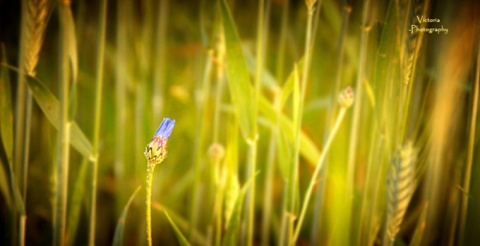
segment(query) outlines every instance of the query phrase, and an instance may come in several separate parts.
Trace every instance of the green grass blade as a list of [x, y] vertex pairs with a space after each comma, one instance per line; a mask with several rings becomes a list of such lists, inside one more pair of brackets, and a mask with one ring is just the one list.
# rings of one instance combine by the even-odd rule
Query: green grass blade
[[222, 245], [237, 245], [237, 238], [238, 230], [240, 229], [241, 217], [242, 207], [244, 198], [247, 191], [253, 179], [257, 176], [259, 172], [258, 172], [250, 178], [242, 187], [240, 191], [240, 193], [237, 199], [236, 200], [233, 211], [230, 217], [226, 230]]
[[229, 221], [229, 223], [226, 229], [225, 236], [223, 240], [223, 245], [236, 245], [237, 243], [237, 237], [238, 231], [240, 227], [241, 216], [242, 206], [245, 194], [244, 192], [241, 192], [235, 203], [232, 214], [231, 215]]
[[[2, 135], [2, 141], [7, 158], [7, 165], [10, 178], [11, 189], [13, 194], [13, 197], [17, 211], [21, 215], [17, 218], [20, 219], [12, 224], [14, 227], [18, 226], [18, 244], [24, 245], [25, 241], [26, 221], [24, 197], [23, 199], [19, 183], [23, 181], [21, 177], [19, 182], [15, 176], [13, 165], [13, 130], [14, 132], [13, 123], [14, 117], [12, 111], [12, 92], [10, 86], [10, 78], [7, 67], [2, 66], [0, 73], [0, 101], [2, 106], [0, 106], [0, 135]], [[7, 58], [4, 45], [2, 43], [2, 63], [8, 64]], [[22, 166], [24, 174], [26, 169]], [[26, 146], [19, 145], [22, 149]], [[26, 186], [26, 180], [24, 180], [24, 186]], [[18, 171], [19, 166], [15, 165]], [[15, 227], [12, 232], [16, 232]], [[26, 192], [26, 187], [23, 188]]]
[[254, 130], [256, 122], [254, 122], [255, 106], [253, 89], [250, 84], [249, 74], [238, 34], [229, 9], [225, 1], [220, 1], [222, 20], [224, 31], [226, 47], [226, 51], [227, 71], [231, 98], [232, 98], [239, 121], [240, 128], [245, 139], [248, 140], [252, 140], [256, 138], [254, 135]]
[[[49, 121], [58, 129], [59, 115], [60, 106], [57, 99], [40, 80], [30, 77], [27, 80], [28, 85], [31, 90], [34, 97], [36, 101]], [[81, 130], [76, 123], [72, 122], [71, 129], [71, 139], [70, 139], [72, 146], [80, 152], [84, 157], [90, 158], [92, 153], [92, 146], [90, 142], [85, 135]]]
[[90, 218], [89, 245], [95, 245], [95, 239], [97, 211], [97, 195], [98, 173], [98, 149], [101, 124], [102, 101], [102, 97], [104, 74], [105, 37], [106, 29], [107, 4], [107, 0], [103, 0], [101, 4], [101, 12], [99, 16], [100, 23], [99, 26], [99, 34], [97, 58], [97, 67], [95, 97], [95, 109], [93, 129], [93, 136], [92, 140], [93, 146], [93, 159], [91, 171], [91, 193]]
[[67, 245], [73, 245], [79, 224], [80, 220], [80, 215], [82, 206], [82, 202], [84, 197], [86, 180], [89, 163], [85, 158], [76, 177], [78, 178], [75, 182], [74, 191], [71, 198], [70, 203], [67, 226], [67, 232], [66, 241]]
[[[49, 121], [54, 127], [58, 129], [59, 115], [59, 104], [58, 100], [50, 91], [44, 84], [43, 82], [37, 79], [32, 77], [28, 77], [27, 83], [32, 92], [33, 96], [43, 112]], [[76, 123], [72, 121], [71, 130], [71, 142], [72, 146], [84, 156], [90, 159], [92, 152], [92, 145], [88, 139]]]
[[120, 246], [123, 245], [123, 237], [125, 225], [126, 218], [128, 213], [128, 210], [137, 193], [140, 191], [141, 186], [138, 186], [137, 188], [130, 197], [123, 209], [119, 218], [117, 224], [114, 235], [114, 240], [112, 245], [116, 246]]
[[[478, 236], [478, 228], [480, 228], [480, 213], [478, 213], [478, 209], [480, 206], [480, 199], [477, 198], [480, 197], [480, 180], [477, 178], [471, 178], [470, 190], [468, 194], [464, 194], [471, 197], [468, 201], [468, 209], [465, 224], [464, 241], [465, 245], [477, 245], [480, 243], [480, 239]], [[480, 145], [476, 143], [475, 148], [475, 153], [473, 159], [473, 163], [476, 164], [472, 166], [471, 177], [480, 177], [480, 155], [477, 153], [480, 153]], [[479, 139], [480, 135], [477, 130], [476, 139]], [[480, 125], [479, 121], [477, 121], [477, 129], [478, 129]]]
[[173, 228], [177, 237], [178, 241], [179, 241], [180, 245], [185, 246], [189, 246], [190, 244], [187, 240], [186, 238], [177, 226], [170, 217], [165, 208], [163, 211], [169, 222]]
[[12, 169], [11, 171], [10, 169], [10, 174], [12, 189], [13, 194], [16, 207], [17, 210], [20, 215], [24, 215], [26, 214], [25, 210], [25, 206], [23, 201], [22, 198], [15, 176]]
[[469, 196], [471, 184], [472, 171], [474, 154], [475, 138], [476, 133], [478, 109], [479, 86], [480, 80], [480, 43], [477, 47], [477, 64], [475, 74], [475, 78], [472, 95], [473, 94], [471, 114], [469, 134], [468, 140], [468, 144], [467, 155], [465, 167], [465, 175], [463, 185], [466, 195], [463, 196], [462, 201], [462, 206], [460, 212], [459, 232], [460, 236], [458, 241], [460, 246], [464, 244], [465, 231], [469, 201]]
[[[320, 156], [320, 153], [318, 149], [311, 139], [302, 131], [300, 138], [300, 153], [313, 167]], [[259, 101], [259, 110], [271, 123], [276, 122], [277, 118], [277, 114], [273, 106], [264, 96], [260, 96]], [[293, 143], [294, 139], [294, 128], [292, 120], [286, 116], [282, 114], [280, 117], [280, 127], [284, 132], [289, 141]]]
[[10, 192], [9, 184], [8, 181], [9, 179], [6, 171], [4, 168], [4, 164], [2, 160], [0, 158], [0, 164], [1, 162], [0, 169], [0, 191], [3, 195], [5, 202], [8, 208], [11, 208], [12, 206], [12, 198]]
[[[66, 62], [71, 70], [71, 77], [72, 84], [70, 85], [67, 116], [69, 121], [73, 121], [76, 112], [77, 92], [77, 88], [76, 84], [78, 75], [78, 65], [77, 42], [76, 37], [75, 24], [72, 13], [71, 9], [70, 4], [62, 4], [58, 7], [60, 8], [59, 14], [60, 22], [62, 26], [63, 36], [62, 34], [63, 43], [62, 52], [66, 52]], [[67, 76], [66, 81], [68, 81], [71, 79]]]
[[[387, 156], [390, 156], [397, 146], [396, 138], [400, 135], [398, 129], [399, 115], [391, 112], [399, 112], [400, 94], [404, 92], [404, 87], [401, 79], [400, 66], [396, 61], [399, 55], [397, 38], [398, 32], [397, 28], [399, 24], [396, 11], [396, 4], [392, 1], [388, 6], [387, 12], [385, 17], [386, 21], [382, 29], [380, 41], [378, 45], [378, 51], [375, 64], [375, 72], [373, 84], [374, 96], [376, 100], [377, 106], [375, 114], [376, 119], [380, 127], [385, 130]], [[395, 91], [399, 93], [391, 93]]]
[[426, 218], [428, 207], [428, 202], [426, 202], [424, 206], [421, 214], [419, 218], [416, 226], [413, 235], [412, 239], [410, 243], [411, 246], [416, 246], [421, 245], [422, 239], [423, 234], [425, 229]]
[[[10, 178], [12, 192], [17, 211], [22, 215], [26, 214], [25, 213], [25, 208], [15, 175], [13, 171], [12, 163], [13, 147], [13, 119], [11, 90], [10, 83], [9, 72], [6, 66], [2, 66], [0, 70], [0, 131], [2, 139], [2, 144], [4, 148], [5, 152], [7, 156], [7, 161], [8, 171]], [[2, 44], [2, 63], [7, 63], [5, 50]]]
[[227, 128], [227, 133], [229, 137], [227, 140], [226, 151], [224, 162], [227, 169], [227, 178], [225, 188], [225, 197], [224, 195], [225, 202], [224, 209], [225, 223], [225, 227], [228, 227], [229, 224], [236, 207], [237, 202], [240, 192], [240, 185], [238, 179], [238, 130], [237, 123], [232, 119]]
[[[185, 231], [189, 231], [191, 227], [191, 226], [188, 222], [188, 220], [184, 218], [173, 210], [157, 202], [153, 201], [152, 204], [152, 208], [157, 211], [160, 212], [165, 211], [163, 210], [169, 209], [170, 213], [168, 214], [170, 215], [173, 222], [177, 225], [183, 230]], [[196, 228], [192, 228], [192, 238], [191, 240], [196, 244], [203, 245], [207, 245], [207, 240], [204, 235], [202, 235]]]
[[[271, 73], [265, 68], [264, 68], [263, 72], [262, 70], [261, 81], [262, 85], [270, 89], [274, 89], [278, 87], [278, 85], [277, 81]], [[256, 65], [256, 61], [253, 55], [249, 49], [244, 48], [243, 51], [247, 64], [248, 69], [251, 74], [255, 74]]]
[[[60, 106], [58, 100], [45, 85], [42, 81], [36, 78], [28, 76], [27, 78], [27, 82], [30, 89], [34, 98], [50, 123], [58, 130], [59, 114]], [[91, 158], [93, 148], [91, 143], [83, 132], [75, 122], [72, 122], [70, 131], [71, 131], [70, 141], [73, 147], [80, 153], [85, 157]], [[20, 73], [18, 69], [3, 63], [1, 65], [6, 67], [18, 73]]]
[[[72, 71], [72, 76], [74, 84], [77, 80], [78, 74], [78, 64], [77, 43], [76, 36], [75, 25], [72, 12], [70, 6], [63, 8], [62, 14], [60, 18], [62, 18], [62, 22], [64, 23], [64, 27], [66, 40], [65, 40], [67, 47], [68, 57]], [[72, 88], [76, 88], [73, 85]]]
[[[6, 67], [2, 66], [0, 72], [0, 130], [2, 141], [8, 161], [10, 166], [12, 162], [13, 148], [13, 118], [11, 90], [9, 72]], [[7, 64], [5, 49], [4, 45], [2, 43], [2, 61]]]
[[277, 154], [278, 158], [278, 164], [281, 177], [285, 180], [288, 180], [289, 176], [290, 165], [292, 164], [291, 160], [292, 156], [292, 150], [291, 146], [286, 138], [285, 133], [281, 131], [280, 131], [277, 137], [277, 144], [278, 150]]

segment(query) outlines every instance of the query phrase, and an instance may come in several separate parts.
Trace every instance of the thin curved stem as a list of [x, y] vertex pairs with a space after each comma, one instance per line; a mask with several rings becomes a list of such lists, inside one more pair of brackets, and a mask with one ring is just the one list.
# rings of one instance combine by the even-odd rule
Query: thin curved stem
[[311, 179], [307, 190], [305, 196], [300, 214], [298, 222], [295, 229], [292, 245], [296, 242], [305, 216], [308, 205], [309, 204], [313, 189], [314, 186], [317, 181], [321, 168], [327, 153], [342, 121], [345, 115], [347, 108], [342, 107], [338, 115], [331, 133], [326, 142], [324, 148], [318, 161], [315, 170]]

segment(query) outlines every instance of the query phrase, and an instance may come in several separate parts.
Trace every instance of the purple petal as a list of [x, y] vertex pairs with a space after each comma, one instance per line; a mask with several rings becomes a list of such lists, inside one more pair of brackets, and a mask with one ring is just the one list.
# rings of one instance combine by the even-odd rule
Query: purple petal
[[172, 120], [168, 118], [164, 118], [162, 122], [155, 133], [155, 136], [158, 137], [162, 137], [169, 138], [172, 132], [175, 122], [175, 120]]

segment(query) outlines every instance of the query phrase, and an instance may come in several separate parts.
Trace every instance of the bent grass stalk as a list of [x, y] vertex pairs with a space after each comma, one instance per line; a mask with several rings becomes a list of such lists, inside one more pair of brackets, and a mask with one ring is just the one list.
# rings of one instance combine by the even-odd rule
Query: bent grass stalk
[[338, 114], [330, 135], [327, 140], [325, 144], [324, 149], [318, 161], [314, 172], [311, 179], [307, 190], [305, 196], [299, 217], [298, 222], [295, 229], [293, 239], [290, 245], [294, 245], [298, 238], [299, 234], [310, 200], [313, 190], [313, 188], [316, 183], [323, 163], [327, 153], [342, 121], [348, 108], [352, 105], [354, 98], [353, 90], [348, 86], [340, 95], [338, 101], [341, 107], [339, 114]]
[[168, 118], [164, 118], [150, 143], [146, 146], [144, 154], [147, 160], [147, 167], [146, 190], [146, 207], [147, 241], [149, 246], [153, 245], [152, 244], [151, 215], [151, 192], [152, 188], [153, 176], [154, 169], [156, 165], [162, 163], [165, 159], [167, 155], [167, 148], [168, 140], [174, 127], [175, 121]]

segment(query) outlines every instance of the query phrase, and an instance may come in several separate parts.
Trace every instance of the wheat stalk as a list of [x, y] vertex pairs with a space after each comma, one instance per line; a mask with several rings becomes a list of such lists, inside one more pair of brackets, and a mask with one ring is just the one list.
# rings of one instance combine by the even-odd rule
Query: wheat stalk
[[[49, 10], [49, 4], [48, 0], [30, 0], [28, 1], [23, 1], [23, 17], [21, 39], [20, 66], [22, 71], [26, 71], [27, 75], [32, 76], [36, 76], [36, 68], [39, 57], [39, 52], [41, 48]], [[23, 196], [26, 197], [26, 180], [28, 157], [29, 136], [31, 108], [31, 96], [27, 93], [26, 86], [24, 82], [25, 77], [20, 75], [18, 84], [17, 107], [17, 125], [16, 142], [17, 142], [15, 158], [18, 166], [22, 161], [23, 179]], [[23, 155], [23, 161], [21, 157]]]
[[[422, 43], [423, 37], [424, 32], [409, 32], [405, 40], [405, 47], [404, 45], [406, 55], [403, 64], [403, 75], [404, 83], [409, 85], [410, 81], [411, 75], [413, 73], [418, 53], [420, 49]], [[429, 7], [429, 0], [415, 0], [410, 9], [410, 16], [407, 23], [407, 30], [410, 30], [411, 26], [418, 21], [416, 16], [427, 16], [428, 11]], [[424, 27], [426, 24], [424, 21], [423, 23], [419, 23], [420, 27]]]
[[[38, 55], [43, 42], [43, 34], [46, 26], [48, 13], [48, 0], [34, 0], [26, 1], [22, 1], [22, 24], [21, 39], [20, 62], [20, 69], [31, 76], [35, 76], [35, 71], [38, 60]], [[18, 173], [22, 178], [19, 179], [22, 184], [22, 192], [24, 203], [26, 199], [28, 166], [28, 157], [30, 142], [30, 132], [32, 101], [32, 97], [27, 91], [27, 87], [25, 81], [25, 76], [19, 76], [17, 94], [16, 113], [15, 117], [16, 121], [14, 157], [15, 165], [18, 169]], [[20, 218], [20, 228], [19, 241], [22, 246], [24, 243], [26, 218]]]
[[416, 151], [413, 147], [413, 144], [410, 142], [405, 145], [396, 151], [392, 159], [387, 180], [387, 220], [384, 241], [384, 245], [393, 245], [395, 237], [398, 233], [415, 188], [415, 175]]

